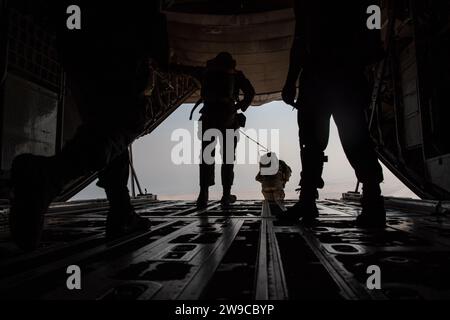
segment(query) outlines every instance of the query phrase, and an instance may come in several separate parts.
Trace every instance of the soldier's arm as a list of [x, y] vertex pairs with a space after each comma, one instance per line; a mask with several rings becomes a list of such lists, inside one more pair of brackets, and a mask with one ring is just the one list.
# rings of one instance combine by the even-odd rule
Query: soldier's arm
[[242, 100], [238, 103], [236, 107], [244, 112], [249, 108], [255, 96], [255, 90], [251, 83], [245, 76], [242, 72], [238, 72], [237, 78], [238, 80], [238, 85], [244, 96]]
[[304, 41], [302, 41], [301, 35], [296, 32], [293, 43], [290, 53], [290, 57], [289, 68], [287, 77], [286, 84], [296, 84], [302, 69], [302, 63], [303, 53], [305, 49], [304, 46]]
[[307, 20], [306, 16], [307, 12], [305, 1], [295, 1], [295, 13], [296, 19], [294, 39], [290, 53], [289, 69], [282, 96], [285, 103], [293, 105], [294, 103], [296, 92], [296, 85], [302, 69], [302, 67], [306, 59], [307, 53], [306, 42], [307, 24]]

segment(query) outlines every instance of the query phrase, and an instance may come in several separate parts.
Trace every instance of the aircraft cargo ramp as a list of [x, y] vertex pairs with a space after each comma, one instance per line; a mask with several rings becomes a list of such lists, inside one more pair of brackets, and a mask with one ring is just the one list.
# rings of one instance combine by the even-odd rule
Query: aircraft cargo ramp
[[[321, 222], [312, 227], [280, 222], [271, 215], [270, 207], [261, 201], [240, 201], [225, 212], [218, 202], [212, 202], [206, 210], [198, 211], [193, 202], [179, 201], [158, 201], [152, 196], [133, 201], [139, 213], [151, 220], [153, 228], [148, 232], [108, 242], [103, 235], [108, 205], [102, 200], [54, 204], [47, 216], [47, 225], [42, 245], [38, 251], [27, 254], [22, 253], [8, 240], [7, 207], [3, 209], [1, 223], [0, 262], [0, 299], [49, 299], [162, 300], [212, 300], [235, 299], [254, 300], [351, 299], [441, 299], [450, 297], [450, 278], [447, 273], [450, 266], [450, 219], [445, 214], [449, 204], [399, 199], [388, 199], [388, 228], [381, 231], [362, 230], [353, 226], [353, 220], [360, 210], [356, 202], [324, 200], [320, 202]], [[83, 290], [66, 290], [67, 268], [72, 265], [79, 266], [83, 274]], [[382, 290], [369, 290], [367, 286], [368, 268], [376, 264], [382, 271]]]

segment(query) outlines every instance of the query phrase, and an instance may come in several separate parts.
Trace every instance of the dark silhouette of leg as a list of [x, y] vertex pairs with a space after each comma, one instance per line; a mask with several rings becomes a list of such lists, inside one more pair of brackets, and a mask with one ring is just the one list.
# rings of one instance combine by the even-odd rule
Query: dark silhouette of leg
[[234, 182], [234, 164], [236, 156], [236, 149], [238, 141], [238, 137], [235, 135], [231, 136], [232, 131], [228, 130], [224, 130], [222, 133], [221, 144], [221, 154], [222, 160], [221, 175], [223, 190], [223, 196], [221, 200], [222, 205], [226, 207], [235, 202], [236, 202], [237, 198], [236, 196], [231, 194], [231, 190]]
[[[12, 170], [12, 193], [10, 219], [11, 230], [13, 238], [20, 247], [26, 250], [33, 250], [38, 246], [42, 231], [44, 216], [51, 202], [61, 191], [64, 185], [82, 176], [102, 170], [127, 150], [129, 144], [142, 132], [145, 125], [146, 100], [139, 93], [142, 87], [137, 84], [142, 80], [137, 67], [138, 61], [131, 62], [127, 60], [113, 75], [106, 69], [113, 69], [100, 63], [88, 73], [82, 74], [72, 71], [72, 88], [77, 102], [85, 109], [89, 111], [86, 117], [87, 121], [78, 130], [75, 136], [66, 144], [61, 152], [53, 157], [40, 157], [28, 154], [19, 156], [13, 161]], [[120, 61], [129, 58], [118, 56], [117, 59], [120, 66]], [[127, 85], [123, 79], [131, 79]], [[96, 69], [97, 73], [91, 71]]]
[[333, 117], [337, 126], [339, 134], [345, 154], [354, 170], [359, 181], [365, 184], [380, 184], [383, 180], [383, 175], [381, 166], [374, 148], [374, 144], [370, 136], [364, 110], [359, 107], [353, 107], [349, 109], [344, 108], [333, 113]]
[[324, 184], [322, 177], [323, 168], [325, 157], [324, 152], [328, 144], [329, 138], [329, 133], [330, 119], [331, 115], [326, 108], [321, 108], [319, 104], [315, 106], [311, 105], [311, 107], [307, 106], [299, 111], [298, 116], [299, 132], [302, 167], [300, 187], [304, 192], [316, 195], [317, 189], [323, 188]]
[[106, 194], [109, 201], [110, 207], [107, 220], [106, 232], [107, 238], [114, 238], [126, 235], [138, 231], [147, 231], [150, 227], [150, 221], [136, 214], [132, 205], [127, 185], [129, 177], [129, 154], [127, 150], [115, 159], [103, 170], [99, 174], [99, 179], [98, 186], [105, 189]]
[[374, 144], [370, 136], [366, 116], [364, 111], [365, 101], [364, 97], [358, 98], [358, 94], [349, 94], [344, 96], [342, 102], [337, 105], [333, 114], [345, 154], [354, 170], [358, 179], [363, 185], [363, 196], [362, 200], [363, 210], [361, 215], [358, 219], [358, 225], [365, 227], [385, 227], [386, 214], [384, 207], [384, 201], [381, 195], [380, 183], [383, 181], [383, 172], [376, 153]]
[[[207, 130], [208, 127], [204, 127], [202, 134], [202, 144], [200, 164], [199, 168], [200, 180], [200, 192], [197, 201], [197, 206], [199, 209], [203, 209], [207, 207], [208, 202], [209, 198], [209, 187], [215, 185], [215, 165], [214, 161], [215, 153], [215, 146], [217, 142], [217, 137], [211, 137], [210, 141], [203, 140], [204, 134]], [[208, 150], [212, 151], [209, 154]]]
[[331, 115], [329, 109], [320, 99], [315, 97], [316, 95], [312, 93], [308, 103], [303, 104], [298, 113], [299, 135], [302, 168], [300, 186], [300, 195], [298, 203], [288, 210], [287, 214], [287, 218], [293, 220], [297, 220], [302, 217], [305, 222], [311, 222], [318, 217], [318, 210], [316, 204], [316, 200], [318, 197], [318, 189], [323, 188], [324, 184], [322, 177], [324, 163], [326, 159], [324, 153], [328, 144], [330, 119]]

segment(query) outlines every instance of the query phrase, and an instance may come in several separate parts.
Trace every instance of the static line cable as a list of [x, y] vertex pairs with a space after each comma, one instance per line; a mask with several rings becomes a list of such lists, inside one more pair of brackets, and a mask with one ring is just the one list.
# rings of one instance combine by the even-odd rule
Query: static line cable
[[261, 148], [268, 153], [272, 152], [267, 148], [261, 144], [261, 143], [247, 135], [241, 128], [240, 130], [238, 131], [246, 137], [246, 138], [255, 143]]

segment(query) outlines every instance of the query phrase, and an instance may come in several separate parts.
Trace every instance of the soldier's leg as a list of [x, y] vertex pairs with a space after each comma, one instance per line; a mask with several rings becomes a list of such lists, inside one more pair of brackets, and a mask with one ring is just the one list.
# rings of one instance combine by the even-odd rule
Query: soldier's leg
[[209, 198], [209, 187], [215, 185], [215, 164], [214, 160], [215, 156], [215, 147], [217, 143], [217, 137], [205, 137], [205, 132], [209, 129], [206, 125], [203, 129], [201, 137], [202, 142], [202, 146], [201, 150], [199, 170], [200, 182], [200, 193], [197, 200], [197, 207], [200, 209], [206, 208]]
[[147, 230], [151, 227], [149, 220], [141, 217], [136, 214], [132, 205], [127, 185], [129, 177], [129, 156], [128, 149], [112, 161], [106, 168], [99, 173], [99, 180], [97, 185], [105, 190], [106, 195], [110, 205], [110, 209], [108, 215], [106, 233], [108, 237], [112, 238], [122, 236], [132, 232], [143, 230]]
[[112, 214], [120, 214], [124, 212], [128, 212], [133, 210], [127, 184], [128, 184], [129, 174], [129, 154], [127, 150], [115, 159], [103, 170], [99, 173], [98, 177], [99, 179], [97, 185], [105, 190], [105, 192], [110, 203], [110, 209]]
[[91, 123], [81, 126], [78, 130], [74, 138], [65, 145], [61, 153], [55, 156], [57, 167], [58, 175], [64, 184], [74, 179], [89, 173], [102, 170], [115, 161], [116, 158], [120, 158], [126, 152], [129, 145], [133, 142], [137, 135], [139, 128], [134, 132], [118, 126], [114, 129], [104, 127], [95, 123]]
[[[38, 246], [42, 232], [44, 217], [49, 205], [67, 183], [88, 174], [101, 170], [125, 151], [130, 143], [141, 133], [144, 126], [145, 100], [131, 89], [125, 92], [110, 90], [116, 93], [109, 96], [101, 95], [93, 84], [92, 88], [88, 85], [87, 95], [78, 100], [85, 104], [87, 109], [92, 109], [97, 105], [105, 105], [110, 108], [109, 112], [103, 114], [103, 119], [94, 119], [81, 127], [71, 141], [67, 143], [61, 152], [53, 157], [41, 157], [29, 154], [21, 155], [14, 160], [12, 167], [12, 194], [10, 216], [10, 225], [13, 238], [20, 247], [26, 250], [33, 250]], [[118, 78], [132, 78], [137, 70], [130, 68], [129, 72], [125, 71], [110, 78], [109, 82], [113, 82]], [[101, 76], [96, 77], [91, 73], [85, 75], [85, 81], [91, 84], [97, 80], [103, 80], [107, 77]], [[78, 90], [79, 94], [85, 90]]]
[[314, 221], [318, 216], [318, 210], [316, 205], [316, 201], [318, 197], [318, 189], [323, 188], [324, 184], [322, 177], [323, 168], [325, 160], [324, 150], [326, 149], [329, 137], [330, 113], [326, 107], [318, 103], [303, 105], [298, 113], [299, 135], [302, 168], [300, 186], [300, 195], [298, 203], [288, 210], [286, 217], [295, 220], [302, 218], [305, 223]]
[[239, 140], [239, 131], [232, 129], [223, 130], [221, 137], [221, 156], [222, 158], [221, 175], [223, 190], [223, 196], [221, 202], [223, 206], [228, 206], [233, 203], [236, 202], [237, 198], [236, 196], [231, 194], [231, 190], [234, 183], [234, 164], [236, 157], [236, 150], [237, 144]]
[[221, 173], [222, 184], [224, 193], [224, 196], [229, 196], [231, 193], [231, 189], [234, 183], [234, 164], [236, 157], [236, 150], [237, 144], [239, 140], [239, 132], [233, 129], [229, 129], [222, 132], [221, 147], [221, 156], [222, 160]]
[[[200, 165], [200, 188], [208, 188], [211, 186], [215, 185], [215, 163], [205, 159], [206, 158], [202, 157]], [[212, 148], [212, 146], [216, 144], [216, 138], [214, 138], [213, 141], [206, 141], [202, 142], [202, 156], [206, 150]], [[210, 154], [206, 157], [208, 158], [214, 159], [215, 155], [215, 149], [212, 149]]]
[[20, 247], [26, 250], [34, 250], [39, 243], [43, 227], [44, 215], [53, 199], [59, 195], [63, 187], [71, 181], [103, 169], [116, 158], [126, 151], [129, 143], [136, 137], [132, 131], [125, 129], [119, 129], [112, 131], [102, 131], [90, 125], [84, 125], [79, 129], [77, 134], [63, 149], [59, 154], [53, 157], [44, 157], [27, 154], [19, 156], [14, 160], [12, 168], [12, 179], [13, 195], [11, 200], [10, 223], [13, 238]]
[[306, 107], [298, 112], [299, 135], [302, 168], [300, 186], [303, 191], [307, 194], [312, 193], [316, 194], [317, 190], [324, 188], [324, 182], [322, 178], [323, 168], [326, 158], [324, 152], [328, 144], [329, 139], [330, 113], [326, 108], [320, 108], [318, 104], [317, 106]]
[[350, 100], [348, 104], [337, 110], [333, 114], [339, 133], [343, 148], [348, 159], [355, 172], [358, 179], [363, 185], [363, 197], [362, 201], [363, 207], [363, 216], [358, 219], [365, 221], [360, 225], [379, 227], [385, 226], [385, 215], [384, 202], [381, 193], [380, 184], [383, 180], [383, 175], [382, 168], [378, 160], [374, 145], [369, 133], [368, 126], [364, 110], [361, 105], [355, 104]]
[[364, 110], [361, 108], [352, 108], [354, 109], [336, 111], [333, 116], [337, 126], [344, 151], [360, 182], [364, 184], [380, 184], [383, 180], [383, 172], [376, 153], [374, 144], [370, 136]]

